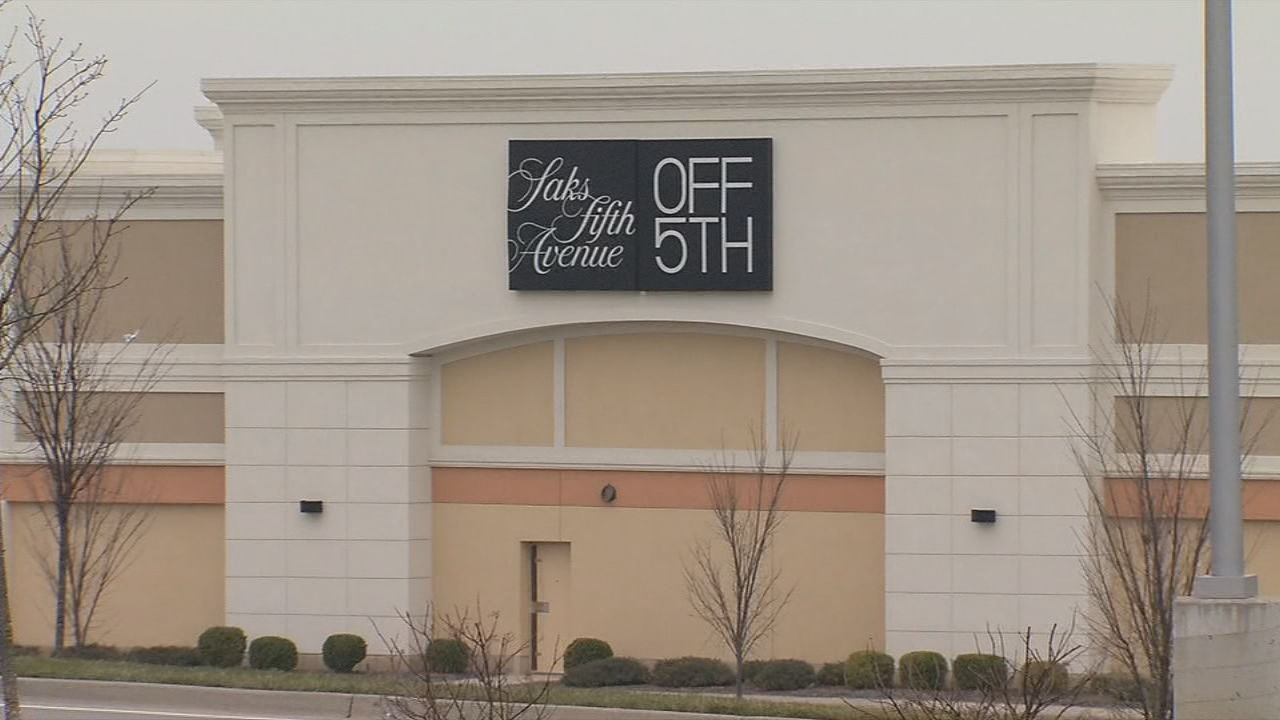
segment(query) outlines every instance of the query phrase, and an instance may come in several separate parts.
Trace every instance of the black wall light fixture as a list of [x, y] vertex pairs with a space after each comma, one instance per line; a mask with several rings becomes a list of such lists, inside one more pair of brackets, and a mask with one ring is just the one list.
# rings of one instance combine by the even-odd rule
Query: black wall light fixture
[[997, 512], [993, 509], [971, 509], [971, 522], [983, 524], [995, 524], [997, 517]]
[[300, 512], [306, 514], [317, 514], [323, 512], [323, 501], [319, 500], [300, 500], [299, 503]]
[[601, 490], [601, 499], [607, 503], [611, 503], [615, 501], [617, 497], [617, 488], [611, 484], [606, 484]]

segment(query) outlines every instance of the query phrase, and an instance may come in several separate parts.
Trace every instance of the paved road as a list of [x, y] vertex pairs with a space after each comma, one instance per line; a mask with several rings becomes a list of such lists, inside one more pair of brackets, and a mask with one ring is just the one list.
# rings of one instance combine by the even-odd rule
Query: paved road
[[236, 712], [227, 712], [211, 709], [196, 711], [151, 707], [107, 706], [101, 703], [87, 704], [64, 704], [59, 701], [24, 702], [23, 714], [24, 720], [322, 720], [313, 716], [290, 714], [253, 715]]

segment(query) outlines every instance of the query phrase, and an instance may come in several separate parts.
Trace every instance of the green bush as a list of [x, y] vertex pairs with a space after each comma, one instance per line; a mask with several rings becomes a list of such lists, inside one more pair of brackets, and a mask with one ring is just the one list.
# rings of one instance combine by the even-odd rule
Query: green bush
[[780, 691], [804, 689], [816, 683], [816, 673], [812, 665], [805, 661], [793, 659], [769, 660], [760, 668], [751, 681], [754, 686], [767, 691]]
[[735, 673], [726, 663], [716, 659], [696, 657], [682, 657], [680, 658], [661, 660], [656, 663], [652, 673], [653, 683], [663, 687], [704, 687], [729, 685], [735, 683]]
[[958, 655], [954, 660], [952, 666], [953, 681], [958, 690], [976, 690], [1003, 687], [1008, 680], [1008, 665], [1003, 657], [991, 654], [970, 653]]
[[203, 664], [199, 650], [193, 647], [173, 646], [134, 647], [126, 654], [126, 659], [131, 662], [158, 665], [181, 666], [198, 666]]
[[894, 661], [892, 657], [884, 653], [872, 650], [853, 652], [848, 658], [845, 664], [845, 684], [851, 689], [875, 689], [893, 687]]
[[253, 669], [291, 671], [296, 668], [298, 659], [296, 646], [291, 640], [276, 636], [263, 636], [254, 639], [249, 646], [249, 664]]
[[574, 687], [598, 687], [647, 684], [651, 674], [642, 664], [632, 658], [620, 657], [608, 657], [577, 665], [567, 670], [561, 679], [564, 685]]
[[238, 666], [242, 663], [246, 646], [246, 637], [244, 631], [237, 627], [215, 626], [207, 629], [199, 636], [197, 647], [201, 658], [204, 664], [216, 667], [233, 667]]
[[930, 651], [917, 651], [904, 654], [898, 660], [900, 684], [905, 688], [921, 690], [939, 690], [945, 687], [947, 670], [947, 663], [945, 657], [939, 653]]
[[122, 661], [126, 655], [116, 647], [96, 644], [89, 644], [79, 647], [64, 647], [58, 657], [88, 660], [111, 661]]
[[425, 654], [425, 660], [427, 667], [431, 672], [449, 674], [461, 674], [466, 672], [468, 667], [469, 655], [466, 647], [462, 641], [452, 638], [437, 638], [429, 641]]
[[39, 647], [28, 645], [15, 645], [11, 645], [11, 654], [14, 656], [39, 656], [41, 653]]
[[607, 642], [594, 638], [577, 638], [568, 645], [564, 653], [563, 664], [566, 671], [580, 665], [594, 661], [613, 657], [612, 647]]
[[1067, 668], [1061, 664], [1047, 661], [1029, 661], [1023, 666], [1021, 678], [1021, 686], [1024, 690], [1029, 689], [1038, 689], [1041, 694], [1053, 694], [1065, 692], [1070, 687], [1070, 677]]
[[743, 667], [743, 680], [747, 683], [752, 683], [760, 671], [769, 662], [762, 660], [749, 660], [744, 662]]
[[816, 681], [818, 685], [832, 687], [837, 686], [841, 686], [845, 684], [845, 664], [842, 662], [831, 662], [823, 664], [816, 674]]
[[322, 656], [324, 664], [332, 671], [340, 673], [349, 673], [367, 656], [367, 643], [361, 636], [354, 634], [340, 633], [328, 636], [322, 646]]

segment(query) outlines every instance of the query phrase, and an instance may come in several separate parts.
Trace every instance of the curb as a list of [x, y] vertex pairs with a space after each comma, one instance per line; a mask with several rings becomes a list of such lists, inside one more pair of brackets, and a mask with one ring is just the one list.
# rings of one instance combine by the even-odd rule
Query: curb
[[244, 707], [263, 714], [302, 714], [316, 718], [382, 719], [381, 697], [343, 693], [262, 690], [113, 681], [51, 679], [19, 677], [19, 688], [25, 703], [50, 698], [62, 700], [73, 698], [79, 702], [163, 707], [168, 709], [205, 710], [211, 708]]

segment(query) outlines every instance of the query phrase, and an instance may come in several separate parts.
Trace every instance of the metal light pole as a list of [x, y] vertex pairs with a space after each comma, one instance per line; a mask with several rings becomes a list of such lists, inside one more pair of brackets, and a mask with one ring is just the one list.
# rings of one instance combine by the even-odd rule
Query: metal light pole
[[1211, 574], [1196, 579], [1193, 595], [1200, 598], [1248, 598], [1257, 596], [1257, 576], [1244, 576], [1244, 570], [1238, 346], [1236, 221], [1234, 191], [1233, 97], [1231, 0], [1205, 0], [1205, 113], [1208, 252], [1210, 455], [1211, 504], [1210, 508]]

